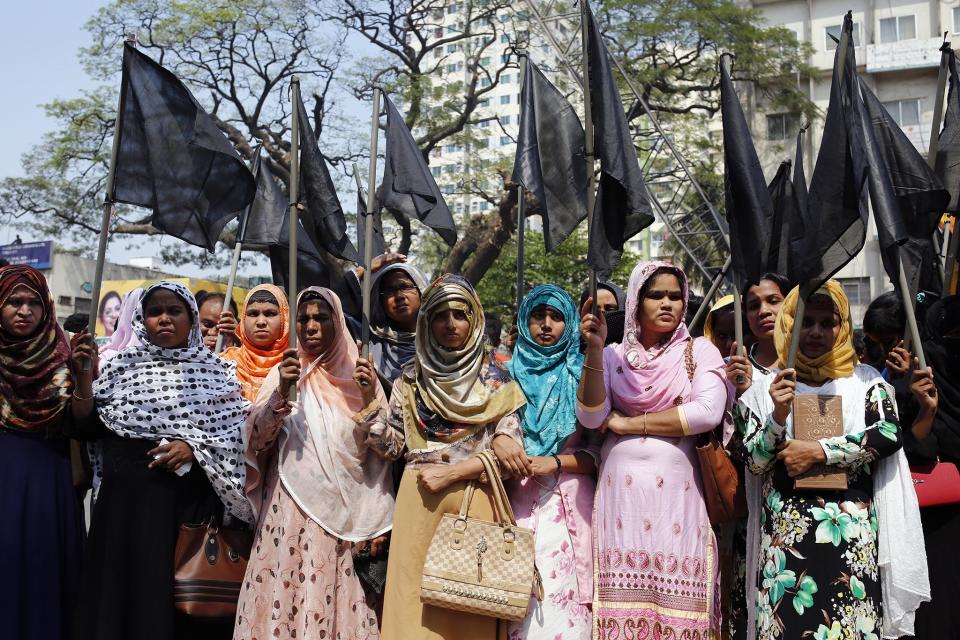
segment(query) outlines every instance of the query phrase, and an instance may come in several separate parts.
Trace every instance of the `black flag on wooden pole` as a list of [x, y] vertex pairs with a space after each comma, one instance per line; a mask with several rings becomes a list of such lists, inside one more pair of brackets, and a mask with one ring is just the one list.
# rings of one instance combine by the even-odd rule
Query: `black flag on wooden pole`
[[225, 226], [252, 202], [256, 189], [253, 177], [241, 158], [210, 116], [175, 75], [128, 43], [124, 46], [121, 88], [122, 96], [117, 132], [119, 139], [115, 168], [114, 197], [116, 201], [153, 209], [151, 224], [163, 232], [212, 252]]

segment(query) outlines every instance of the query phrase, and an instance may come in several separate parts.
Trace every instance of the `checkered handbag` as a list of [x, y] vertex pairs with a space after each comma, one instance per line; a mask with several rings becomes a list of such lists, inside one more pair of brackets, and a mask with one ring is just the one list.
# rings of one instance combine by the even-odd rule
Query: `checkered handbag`
[[470, 503], [476, 491], [477, 481], [469, 481], [458, 514], [444, 514], [434, 533], [425, 561], [421, 586], [421, 599], [425, 604], [508, 620], [521, 620], [526, 616], [532, 591], [540, 601], [543, 597], [542, 581], [535, 564], [534, 531], [518, 527], [499, 473], [488, 452], [478, 454], [493, 492], [497, 522], [468, 517]]

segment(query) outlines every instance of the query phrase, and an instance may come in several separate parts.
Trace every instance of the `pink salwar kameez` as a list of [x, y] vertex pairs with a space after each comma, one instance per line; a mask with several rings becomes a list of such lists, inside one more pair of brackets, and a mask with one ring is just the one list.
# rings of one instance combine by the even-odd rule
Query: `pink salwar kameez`
[[603, 363], [606, 401], [598, 407], [577, 406], [577, 417], [586, 428], [598, 429], [613, 409], [629, 417], [677, 408], [686, 434], [683, 438], [608, 434], [602, 448], [594, 517], [595, 571], [594, 637], [601, 640], [648, 639], [704, 640], [716, 637], [720, 624], [719, 563], [714, 536], [707, 516], [695, 450], [695, 435], [713, 430], [722, 420], [728, 403], [723, 360], [716, 348], [705, 339], [696, 339], [692, 346], [693, 382], [689, 380], [685, 357], [690, 336], [682, 322], [671, 336], [648, 351], [640, 343], [635, 314], [640, 289], [659, 267], [669, 266], [670, 273], [679, 274], [679, 269], [662, 263], [640, 263], [631, 277], [627, 305], [624, 343], [605, 348]]

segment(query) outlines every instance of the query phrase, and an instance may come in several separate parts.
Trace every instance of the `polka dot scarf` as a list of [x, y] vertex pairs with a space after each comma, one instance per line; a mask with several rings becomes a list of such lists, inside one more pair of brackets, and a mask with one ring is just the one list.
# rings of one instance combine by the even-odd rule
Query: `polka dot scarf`
[[[245, 475], [243, 433], [249, 405], [242, 395], [233, 364], [222, 360], [202, 345], [196, 300], [187, 288], [175, 283], [161, 282], [147, 289], [141, 297], [133, 316], [132, 327], [142, 344], [123, 351], [105, 365], [94, 385], [97, 411], [107, 428], [123, 437], [159, 441], [164, 438], [186, 442], [229, 514], [247, 522], [253, 522], [251, 506], [244, 495]], [[144, 322], [143, 302], [156, 288], [163, 288], [178, 294], [187, 304], [193, 320], [188, 344], [185, 348], [165, 348], [154, 345], [149, 341]]]

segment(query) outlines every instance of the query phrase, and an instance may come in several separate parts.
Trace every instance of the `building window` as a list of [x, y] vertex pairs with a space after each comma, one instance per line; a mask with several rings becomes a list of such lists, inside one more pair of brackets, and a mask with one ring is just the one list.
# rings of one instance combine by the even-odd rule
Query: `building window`
[[448, 153], [453, 153], [457, 151], [457, 145], [455, 144], [450, 144], [446, 145], [445, 150]]
[[[824, 38], [825, 46], [825, 51], [832, 51], [836, 49], [837, 43], [830, 37], [833, 36], [839, 41], [842, 30], [842, 25], [833, 25], [825, 28], [825, 34]], [[860, 38], [860, 22], [853, 22], [853, 28], [854, 46], [859, 47], [861, 43]]]
[[500, 62], [505, 64], [509, 62], [510, 58], [510, 54], [509, 53], [505, 53], [500, 56]]
[[490, 86], [491, 86], [491, 82], [489, 78], [484, 77], [480, 80], [480, 84], [481, 88], [486, 88]]
[[953, 32], [960, 33], [960, 7], [954, 8], [952, 10]]
[[920, 99], [905, 99], [899, 100], [884, 102], [882, 104], [901, 128], [920, 125]]
[[443, 28], [441, 27], [436, 27], [434, 30], [434, 37], [439, 39], [443, 37]]
[[484, 108], [490, 106], [490, 98], [486, 98], [479, 101], [478, 102], [478, 107]]
[[74, 303], [72, 297], [68, 296], [58, 296], [58, 306], [70, 306]]
[[849, 302], [851, 316], [854, 320], [854, 324], [858, 324], [872, 299], [869, 278], [863, 277], [861, 278], [837, 278]]
[[490, 203], [485, 201], [483, 201], [479, 203], [479, 209], [481, 212], [486, 211], [490, 208]]
[[916, 15], [909, 15], [880, 19], [880, 43], [886, 43], [916, 39]]
[[799, 115], [795, 113], [784, 113], [782, 114], [771, 114], [766, 116], [767, 130], [767, 140], [786, 140], [792, 138], [799, 131], [800, 121]]
[[452, 4], [447, 7], [447, 13], [449, 14], [453, 14], [459, 11], [460, 9], [460, 5], [458, 4]]
[[512, 142], [511, 138], [508, 136], [501, 136], [500, 139], [500, 144], [501, 146], [505, 146], [511, 144]]
[[508, 44], [510, 41], [509, 35], [507, 34], [502, 34], [500, 38], [500, 42], [504, 44]]
[[480, 65], [484, 67], [490, 66], [491, 62], [492, 62], [491, 57], [487, 56], [483, 57], [482, 57], [480, 61]]
[[500, 97], [500, 104], [503, 105], [510, 104], [511, 100], [511, 96], [509, 95], [504, 95]]
[[455, 53], [457, 49], [457, 45], [455, 44], [448, 44], [446, 47], [446, 52], [449, 53]]
[[488, 128], [490, 125], [490, 121], [488, 120], [483, 120], [478, 123], [479, 128]]
[[510, 74], [503, 74], [501, 77], [501, 83], [504, 84], [510, 84], [512, 81], [512, 75]]
[[451, 64], [446, 65], [446, 72], [451, 73], [456, 72], [457, 68], [457, 64], [453, 63]]
[[510, 115], [505, 115], [500, 118], [500, 120], [501, 124], [506, 125], [510, 125], [512, 122], [512, 116]]
[[440, 167], [431, 167], [431, 173], [434, 177], [438, 177], [441, 175], [442, 171]]

